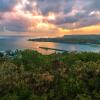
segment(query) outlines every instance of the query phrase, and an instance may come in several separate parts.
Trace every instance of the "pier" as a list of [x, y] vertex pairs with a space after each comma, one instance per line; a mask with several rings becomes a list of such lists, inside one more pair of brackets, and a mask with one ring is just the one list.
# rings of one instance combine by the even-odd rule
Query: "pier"
[[67, 50], [58, 49], [54, 48], [44, 47], [39, 47], [39, 48], [47, 50], [53, 50], [57, 51], [68, 52]]

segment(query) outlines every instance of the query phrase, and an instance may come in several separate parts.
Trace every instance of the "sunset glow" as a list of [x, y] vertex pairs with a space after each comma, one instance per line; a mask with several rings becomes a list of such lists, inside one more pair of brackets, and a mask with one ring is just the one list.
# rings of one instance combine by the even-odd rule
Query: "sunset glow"
[[37, 34], [37, 30], [40, 35], [43, 31], [45, 34], [47, 33], [55, 35], [55, 34], [59, 36], [59, 35], [70, 34], [100, 34], [100, 6], [97, 5], [100, 4], [100, 0], [50, 0], [52, 1], [48, 0], [7, 0], [9, 2], [6, 2], [6, 0], [2, 0], [0, 2], [0, 34], [4, 32], [4, 28], [5, 26], [8, 31], [13, 32], [23, 33], [25, 32], [29, 34]]

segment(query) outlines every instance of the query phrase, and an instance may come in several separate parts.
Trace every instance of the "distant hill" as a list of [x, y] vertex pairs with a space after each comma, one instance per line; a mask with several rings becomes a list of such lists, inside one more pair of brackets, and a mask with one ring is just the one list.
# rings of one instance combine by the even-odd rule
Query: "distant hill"
[[95, 39], [93, 38], [98, 39], [100, 39], [100, 35], [65, 35], [62, 37], [67, 38], [80, 38], [85, 39], [83, 38], [88, 39]]
[[100, 35], [66, 35], [62, 37], [52, 38], [43, 38], [33, 39], [29, 39], [29, 41], [35, 41], [46, 42], [50, 42], [63, 43], [87, 43], [100, 44]]

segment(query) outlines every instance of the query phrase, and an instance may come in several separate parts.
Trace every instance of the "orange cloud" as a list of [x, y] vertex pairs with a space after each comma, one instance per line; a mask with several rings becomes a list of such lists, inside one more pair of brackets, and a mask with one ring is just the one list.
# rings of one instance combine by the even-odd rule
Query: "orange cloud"
[[86, 27], [74, 29], [65, 29], [59, 28], [59, 33], [66, 34], [100, 34], [100, 24], [96, 25], [94, 25]]
[[[14, 6], [13, 4], [10, 8], [14, 8], [12, 10], [8, 11], [7, 8], [9, 8], [9, 5], [6, 9], [6, 13], [2, 11], [0, 15], [1, 21], [1, 29], [3, 29], [2, 27], [6, 27], [7, 29], [7, 30], [19, 32], [31, 32], [27, 34], [31, 34], [33, 31], [33, 35], [38, 32], [39, 32], [46, 35], [46, 34], [51, 33], [55, 35], [61, 36], [65, 34], [100, 34], [100, 24], [96, 24], [100, 22], [100, 12], [99, 10], [87, 11], [90, 9], [84, 9], [88, 7], [87, 3], [81, 0], [58, 0], [55, 6], [55, 3], [53, 3], [57, 0], [43, 0], [45, 1], [37, 0], [14, 0], [17, 1], [19, 2], [14, 2]], [[5, 11], [5, 7], [1, 8]], [[4, 6], [6, 5], [6, 1], [4, 5]], [[9, 3], [10, 5], [10, 2]], [[87, 13], [88, 12], [90, 13]]]

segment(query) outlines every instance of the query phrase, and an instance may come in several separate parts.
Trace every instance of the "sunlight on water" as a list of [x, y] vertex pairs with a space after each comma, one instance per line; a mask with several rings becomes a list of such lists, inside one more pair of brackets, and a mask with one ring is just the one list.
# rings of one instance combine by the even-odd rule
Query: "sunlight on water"
[[59, 49], [69, 51], [79, 51], [77, 52], [84, 51], [89, 51], [96, 52], [100, 52], [100, 46], [96, 45], [86, 44], [71, 44], [67, 43], [65, 44], [61, 43], [45, 42], [36, 42], [28, 41], [29, 38], [33, 38], [35, 37], [20, 36], [7, 36], [9, 37], [5, 36], [7, 37], [0, 37], [0, 51], [4, 51], [9, 49], [13, 50], [18, 49], [22, 49], [20, 50], [25, 49], [31, 49], [36, 50], [41, 53], [46, 54], [50, 54], [56, 52], [53, 50], [45, 50], [38, 47], [45, 47]]

